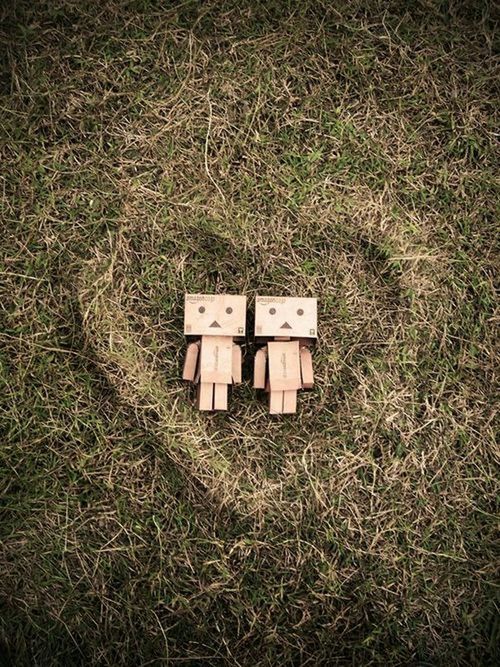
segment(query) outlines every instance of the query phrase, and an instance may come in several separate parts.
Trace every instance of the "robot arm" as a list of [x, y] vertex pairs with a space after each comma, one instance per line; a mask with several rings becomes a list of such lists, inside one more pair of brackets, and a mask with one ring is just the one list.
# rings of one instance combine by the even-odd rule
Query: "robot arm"
[[266, 377], [267, 355], [267, 346], [256, 351], [254, 362], [254, 388], [259, 389], [266, 389]]
[[194, 382], [196, 375], [196, 371], [198, 363], [200, 347], [200, 343], [198, 340], [197, 342], [193, 342], [188, 345], [185, 358], [183, 370], [183, 379], [189, 381]]
[[300, 349], [300, 363], [301, 369], [302, 385], [303, 389], [310, 389], [314, 386], [314, 381], [312, 359], [312, 355], [310, 349], [306, 346], [302, 346]]

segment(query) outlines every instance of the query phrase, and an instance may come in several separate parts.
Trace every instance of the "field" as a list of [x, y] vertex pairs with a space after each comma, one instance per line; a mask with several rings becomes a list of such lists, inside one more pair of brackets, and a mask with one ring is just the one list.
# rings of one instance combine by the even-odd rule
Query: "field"
[[[493, 280], [498, 263], [498, 63], [493, 4], [479, 1], [267, 1], [9, 0], [1, 6], [1, 69], [0, 456], [0, 665], [422, 665], [493, 665], [499, 662], [497, 511], [498, 483], [495, 387], [498, 312]], [[245, 292], [251, 305], [255, 294], [318, 296], [320, 336], [314, 354], [316, 389], [300, 393], [297, 416], [269, 417], [264, 399], [251, 388], [253, 337], [245, 342], [244, 384], [233, 389], [229, 413], [202, 415], [194, 408], [192, 391], [180, 379], [185, 342], [182, 330], [184, 292]]]

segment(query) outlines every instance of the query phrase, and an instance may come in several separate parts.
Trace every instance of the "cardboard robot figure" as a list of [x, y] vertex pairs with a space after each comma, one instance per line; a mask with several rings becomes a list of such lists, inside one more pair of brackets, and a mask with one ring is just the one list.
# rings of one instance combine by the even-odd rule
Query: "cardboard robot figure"
[[245, 336], [246, 306], [246, 297], [241, 295], [227, 295], [185, 294], [184, 332], [191, 340], [187, 348], [183, 371], [183, 379], [198, 384], [198, 408], [205, 411], [218, 410], [228, 410], [228, 385], [241, 383], [242, 365], [242, 357], [241, 348], [236, 341]]
[[317, 299], [311, 298], [257, 296], [255, 308], [255, 337], [262, 340], [263, 346], [256, 352], [254, 364], [254, 388], [265, 389], [269, 394], [269, 414], [295, 413], [297, 405], [297, 389], [311, 389], [314, 384], [311, 347], [317, 337]]

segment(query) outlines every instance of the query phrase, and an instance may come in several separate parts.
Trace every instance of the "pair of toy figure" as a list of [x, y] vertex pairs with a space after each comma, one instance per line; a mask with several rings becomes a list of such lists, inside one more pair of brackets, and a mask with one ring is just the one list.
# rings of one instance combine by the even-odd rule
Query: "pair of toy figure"
[[[313, 388], [313, 372], [310, 346], [317, 337], [317, 302], [315, 298], [302, 298], [257, 296], [255, 302], [255, 337], [260, 346], [255, 355], [254, 368], [254, 388], [266, 390], [269, 394], [269, 410], [271, 414], [296, 413], [297, 390]], [[238, 342], [244, 338], [246, 330], [246, 297], [242, 295], [223, 295], [185, 294], [184, 334], [192, 339], [188, 346], [184, 365], [183, 379], [198, 384], [198, 406], [200, 410], [228, 410], [228, 385], [240, 383], [242, 375], [242, 353]]]

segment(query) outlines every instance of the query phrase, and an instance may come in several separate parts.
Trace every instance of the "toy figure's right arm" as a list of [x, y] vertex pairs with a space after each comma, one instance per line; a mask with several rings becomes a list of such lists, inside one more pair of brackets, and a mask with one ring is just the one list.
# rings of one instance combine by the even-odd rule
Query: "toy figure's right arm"
[[265, 389], [266, 385], [266, 376], [267, 354], [267, 346], [256, 351], [254, 362], [254, 388], [261, 389]]
[[196, 374], [196, 370], [198, 362], [200, 347], [200, 342], [196, 341], [189, 344], [187, 348], [184, 364], [183, 373], [183, 379], [191, 382], [195, 381]]

